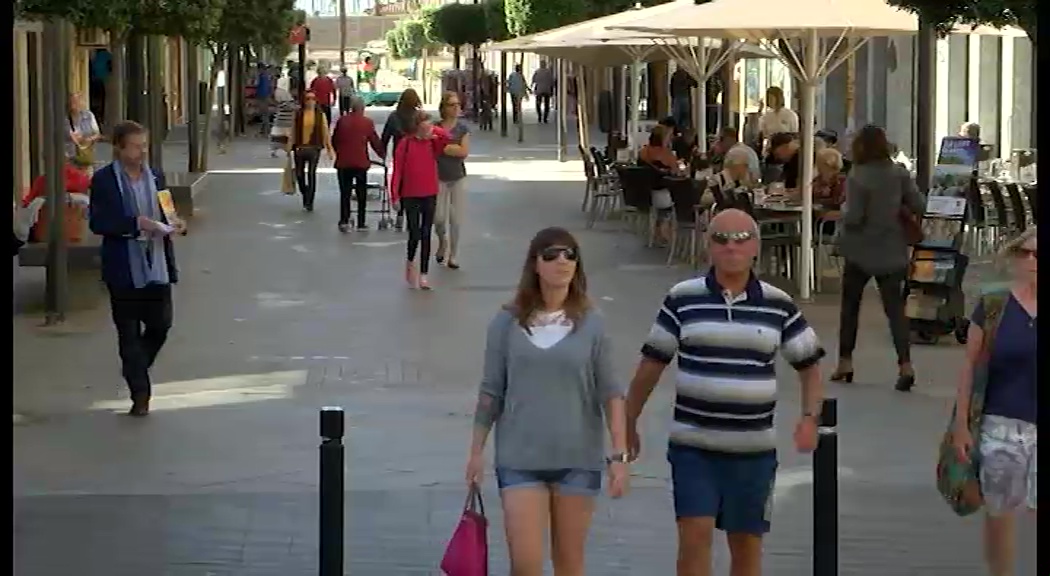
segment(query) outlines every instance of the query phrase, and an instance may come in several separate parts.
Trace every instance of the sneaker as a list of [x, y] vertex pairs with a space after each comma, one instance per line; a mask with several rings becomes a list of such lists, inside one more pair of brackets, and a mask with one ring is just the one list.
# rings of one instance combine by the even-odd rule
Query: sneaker
[[346, 223], [340, 223], [339, 225], [338, 223], [338, 228], [341, 233], [347, 233], [349, 229], [349, 225]]
[[140, 417], [148, 416], [150, 409], [150, 397], [146, 395], [134, 395], [132, 406], [128, 413], [129, 416]]

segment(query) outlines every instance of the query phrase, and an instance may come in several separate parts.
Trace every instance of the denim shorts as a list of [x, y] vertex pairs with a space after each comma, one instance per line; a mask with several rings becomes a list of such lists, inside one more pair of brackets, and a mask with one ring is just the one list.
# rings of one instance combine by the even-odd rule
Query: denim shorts
[[1037, 497], [1037, 425], [1012, 418], [986, 414], [982, 422], [979, 446], [981, 456], [980, 465], [980, 479], [981, 489], [988, 512], [993, 515], [1008, 514], [1025, 508], [1036, 509]]
[[676, 518], [714, 517], [717, 528], [728, 533], [763, 535], [769, 531], [777, 463], [775, 451], [753, 454], [737, 454], [716, 452], [672, 443], [667, 451], [672, 473], [673, 496]]
[[537, 470], [526, 470], [497, 467], [496, 471], [497, 483], [500, 490], [516, 488], [539, 487], [545, 487], [563, 494], [589, 496], [596, 496], [600, 494], [602, 481], [602, 472], [594, 470], [572, 469]]

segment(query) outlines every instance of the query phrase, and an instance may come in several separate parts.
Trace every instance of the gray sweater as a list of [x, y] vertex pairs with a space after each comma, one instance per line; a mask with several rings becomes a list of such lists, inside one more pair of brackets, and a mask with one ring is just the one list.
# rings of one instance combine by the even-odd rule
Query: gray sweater
[[570, 334], [548, 349], [537, 348], [509, 311], [501, 310], [491, 322], [488, 328], [481, 393], [490, 396], [496, 403], [499, 412], [495, 425], [495, 466], [503, 468], [529, 470], [579, 469], [604, 470], [604, 402], [626, 393], [612, 371], [610, 346], [603, 316], [595, 310], [589, 311]]
[[922, 215], [926, 204], [906, 168], [888, 161], [853, 166], [846, 182], [846, 200], [843, 210], [839, 235], [839, 250], [844, 259], [872, 275], [882, 275], [906, 270], [908, 262], [907, 244], [899, 217], [901, 206], [906, 207], [915, 214]]

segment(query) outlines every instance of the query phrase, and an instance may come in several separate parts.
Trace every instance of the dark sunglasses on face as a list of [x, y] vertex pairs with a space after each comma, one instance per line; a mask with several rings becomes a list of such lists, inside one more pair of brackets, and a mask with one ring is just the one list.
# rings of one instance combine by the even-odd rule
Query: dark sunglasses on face
[[544, 249], [540, 252], [540, 256], [544, 262], [551, 262], [557, 260], [559, 256], [564, 256], [567, 261], [576, 261], [578, 258], [578, 254], [573, 248], [563, 247], [549, 247]]
[[732, 242], [739, 245], [745, 243], [754, 238], [754, 232], [750, 231], [739, 231], [735, 232], [713, 232], [710, 239], [716, 244], [724, 246]]
[[1025, 259], [1030, 256], [1032, 258], [1037, 260], [1037, 249], [1019, 248], [1013, 251], [1015, 256], [1020, 259]]

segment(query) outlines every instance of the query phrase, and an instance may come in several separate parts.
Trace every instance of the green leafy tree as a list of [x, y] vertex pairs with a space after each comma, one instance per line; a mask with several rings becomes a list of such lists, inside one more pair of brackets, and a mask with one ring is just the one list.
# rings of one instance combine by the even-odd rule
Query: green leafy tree
[[509, 39], [510, 35], [507, 28], [506, 10], [504, 0], [488, 0], [482, 4], [484, 11], [484, 15], [488, 40], [499, 42]]
[[588, 0], [504, 0], [507, 26], [509, 33], [516, 37], [551, 29], [583, 20], [589, 12]]
[[889, 0], [889, 3], [917, 14], [933, 23], [941, 34], [948, 34], [957, 24], [984, 25], [999, 27], [1013, 25], [1024, 30], [1034, 44], [1037, 40], [1037, 16], [1036, 8], [1037, 0]]
[[399, 37], [398, 41], [400, 56], [403, 58], [419, 58], [423, 55], [423, 50], [429, 46], [425, 25], [420, 21], [414, 19], [402, 20], [396, 28], [399, 32]]
[[388, 29], [384, 36], [388, 52], [391, 57], [395, 59], [402, 59], [401, 44], [401, 29], [398, 27]]
[[485, 20], [485, 7], [481, 4], [454, 3], [442, 6], [435, 11], [432, 18], [434, 39], [444, 44], [454, 47], [470, 44], [481, 44], [487, 41], [489, 36], [487, 28], [484, 24]]

